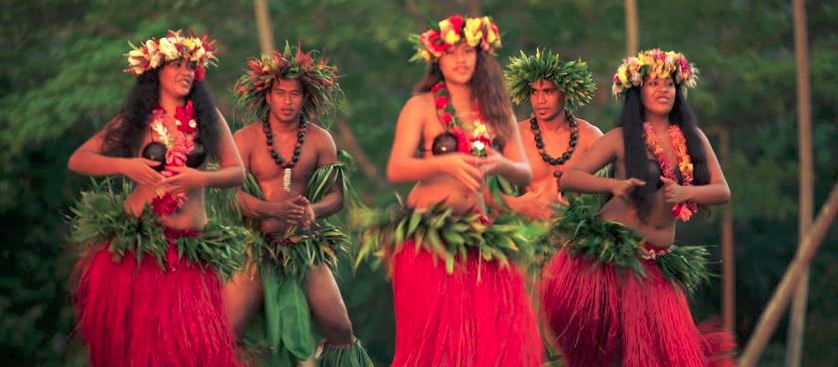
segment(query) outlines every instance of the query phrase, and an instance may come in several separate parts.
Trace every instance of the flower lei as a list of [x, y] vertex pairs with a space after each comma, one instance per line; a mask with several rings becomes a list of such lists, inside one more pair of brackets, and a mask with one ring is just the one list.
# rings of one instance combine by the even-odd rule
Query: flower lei
[[498, 26], [488, 17], [465, 18], [460, 15], [452, 15], [438, 23], [438, 25], [420, 34], [414, 34], [409, 37], [416, 49], [416, 53], [409, 61], [417, 61], [422, 60], [429, 64], [433, 59], [438, 58], [448, 49], [454, 46], [464, 39], [470, 47], [479, 47], [484, 51], [491, 53], [502, 46]]
[[[686, 141], [681, 129], [676, 125], [670, 125], [668, 129], [669, 136], [677, 159], [677, 167], [682, 178], [682, 185], [687, 186], [692, 185], [694, 177], [694, 168], [687, 150]], [[656, 158], [661, 169], [663, 176], [669, 179], [677, 180], [674, 169], [670, 167], [667, 161], [662, 147], [655, 135], [653, 126], [648, 122], [643, 123], [645, 141], [648, 149]], [[697, 210], [697, 204], [692, 201], [674, 203], [672, 210], [673, 216], [682, 221], [688, 221]]]
[[127, 53], [128, 61], [128, 66], [124, 71], [134, 76], [139, 76], [147, 71], [152, 70], [168, 62], [183, 59], [196, 63], [195, 80], [200, 81], [204, 79], [206, 66], [213, 65], [217, 58], [214, 53], [214, 40], [210, 40], [207, 35], [197, 37], [193, 35], [185, 36], [181, 35], [181, 30], [168, 32], [160, 41], [153, 38], [138, 46], [131, 44], [132, 50]]
[[[188, 101], [185, 106], [177, 106], [175, 114], [175, 123], [180, 134], [171, 135], [164, 124], [165, 118], [165, 110], [159, 107], [152, 110], [153, 121], [151, 125], [152, 130], [159, 136], [161, 141], [167, 149], [165, 157], [166, 163], [162, 173], [166, 177], [171, 177], [177, 174], [171, 167], [182, 167], [186, 165], [187, 156], [194, 148], [194, 141], [197, 131], [198, 124], [194, 117], [194, 106], [192, 101]], [[186, 197], [186, 192], [168, 192], [157, 195], [152, 202], [153, 212], [159, 216], [165, 216], [171, 214], [184, 205]]]
[[464, 125], [456, 116], [456, 112], [453, 106], [450, 102], [450, 98], [444, 82], [439, 82], [433, 86], [431, 90], [435, 95], [435, 105], [441, 120], [445, 126], [447, 131], [450, 131], [457, 139], [457, 147], [459, 152], [471, 154], [475, 156], [486, 156], [486, 147], [491, 145], [492, 136], [480, 113], [479, 109], [477, 105], [473, 106], [474, 113], [478, 116], [470, 128]]
[[642, 86], [645, 76], [667, 78], [674, 74], [676, 84], [688, 88], [693, 88], [697, 83], [699, 71], [683, 54], [673, 51], [663, 51], [657, 48], [650, 50], [642, 51], [635, 57], [629, 57], [623, 60], [612, 79], [612, 93], [618, 96], [630, 88]]

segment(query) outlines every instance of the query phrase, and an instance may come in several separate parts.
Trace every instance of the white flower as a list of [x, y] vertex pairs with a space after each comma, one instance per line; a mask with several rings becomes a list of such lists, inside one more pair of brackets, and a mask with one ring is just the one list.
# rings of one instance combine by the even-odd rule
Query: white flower
[[170, 38], [166, 37], [161, 39], [159, 43], [159, 48], [160, 52], [164, 55], [166, 61], [177, 60], [179, 52], [175, 45]]
[[482, 141], [478, 140], [476, 140], [472, 142], [471, 146], [473, 150], [482, 151], [485, 149], [485, 145]]

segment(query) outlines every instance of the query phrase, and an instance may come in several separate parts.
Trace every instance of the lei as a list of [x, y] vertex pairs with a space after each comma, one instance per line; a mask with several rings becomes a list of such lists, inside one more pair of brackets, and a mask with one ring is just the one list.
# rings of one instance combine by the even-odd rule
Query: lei
[[[676, 125], [670, 125], [668, 129], [669, 136], [677, 159], [677, 167], [682, 179], [682, 185], [687, 186], [692, 185], [694, 177], [694, 168], [687, 150], [686, 141], [680, 128]], [[651, 123], [645, 122], [643, 126], [645, 132], [644, 136], [647, 147], [651, 153], [655, 156], [661, 169], [663, 176], [669, 179], [677, 180], [675, 172], [673, 168], [669, 166], [660, 143], [656, 137]], [[697, 204], [692, 201], [674, 203], [672, 213], [674, 217], [682, 221], [688, 221], [697, 210]]]
[[[180, 134], [171, 134], [165, 126], [165, 110], [160, 107], [156, 108], [152, 111], [153, 121], [150, 127], [158, 136], [167, 149], [165, 155], [166, 165], [162, 172], [165, 177], [171, 177], [177, 174], [171, 167], [182, 167], [186, 165], [187, 156], [194, 148], [194, 142], [198, 125], [194, 117], [194, 107], [192, 101], [188, 101], [185, 106], [177, 106], [175, 114], [175, 123]], [[186, 192], [168, 192], [159, 194], [152, 200], [152, 208], [155, 214], [162, 216], [170, 215], [182, 206], [186, 198]]]
[[483, 120], [477, 105], [473, 105], [473, 110], [477, 117], [470, 127], [464, 125], [456, 116], [456, 112], [453, 106], [450, 102], [450, 98], [444, 82], [439, 82], [433, 86], [431, 90], [435, 95], [435, 105], [441, 120], [445, 126], [447, 131], [449, 131], [456, 137], [458, 152], [471, 154], [475, 156], [486, 156], [486, 146], [491, 145], [492, 137], [487, 126]]

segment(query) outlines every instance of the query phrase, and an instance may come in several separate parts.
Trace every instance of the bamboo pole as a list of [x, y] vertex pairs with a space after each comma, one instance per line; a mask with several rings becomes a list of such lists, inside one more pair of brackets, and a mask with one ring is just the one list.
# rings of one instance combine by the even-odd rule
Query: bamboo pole
[[626, 38], [626, 56], [632, 56], [638, 53], [638, 16], [636, 0], [625, 0], [625, 16]]
[[254, 0], [254, 9], [261, 52], [264, 54], [269, 54], [273, 52], [274, 48], [274, 41], [271, 27], [267, 2], [266, 0]]
[[774, 331], [780, 318], [788, 305], [791, 297], [799, 285], [802, 275], [808, 268], [812, 260], [836, 215], [838, 208], [838, 183], [835, 183], [826, 202], [822, 207], [810, 231], [801, 242], [797, 253], [788, 268], [762, 314], [739, 362], [739, 367], [750, 367], [755, 366]]
[[[799, 155], [800, 162], [799, 193], [799, 238], [802, 239], [810, 230], [812, 224], [813, 206], [813, 167], [811, 125], [811, 108], [808, 59], [807, 32], [805, 6], [805, 0], [792, 0], [794, 24], [794, 36], [797, 76]], [[792, 304], [787, 340], [786, 367], [800, 367], [807, 306], [809, 273], [807, 268], [803, 273]]]
[[[735, 259], [732, 204], [728, 203], [723, 207], [722, 218], [721, 238], [722, 248], [722, 284], [723, 288], [722, 297], [722, 313], [723, 325], [726, 330], [732, 334], [735, 333]], [[720, 153], [722, 164], [728, 163], [730, 154], [729, 130], [725, 128], [719, 129], [720, 143]]]

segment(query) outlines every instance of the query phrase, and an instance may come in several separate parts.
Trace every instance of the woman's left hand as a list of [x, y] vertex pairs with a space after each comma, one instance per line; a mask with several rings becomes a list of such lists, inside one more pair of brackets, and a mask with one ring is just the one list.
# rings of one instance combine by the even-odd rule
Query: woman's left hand
[[684, 202], [689, 200], [688, 189], [687, 187], [678, 184], [677, 182], [665, 177], [661, 176], [660, 178], [663, 183], [664, 195], [665, 201], [670, 204]]
[[482, 158], [480, 165], [480, 169], [484, 174], [484, 176], [489, 175], [494, 175], [499, 174], [503, 165], [506, 161], [506, 159], [501, 153], [489, 146], [490, 147], [486, 147], [486, 157]]
[[201, 188], [207, 186], [207, 173], [203, 171], [184, 166], [180, 167], [167, 167], [167, 169], [177, 173], [176, 175], [166, 178], [159, 183], [157, 187], [157, 191], [166, 193], [171, 192], [185, 192], [194, 188]]

